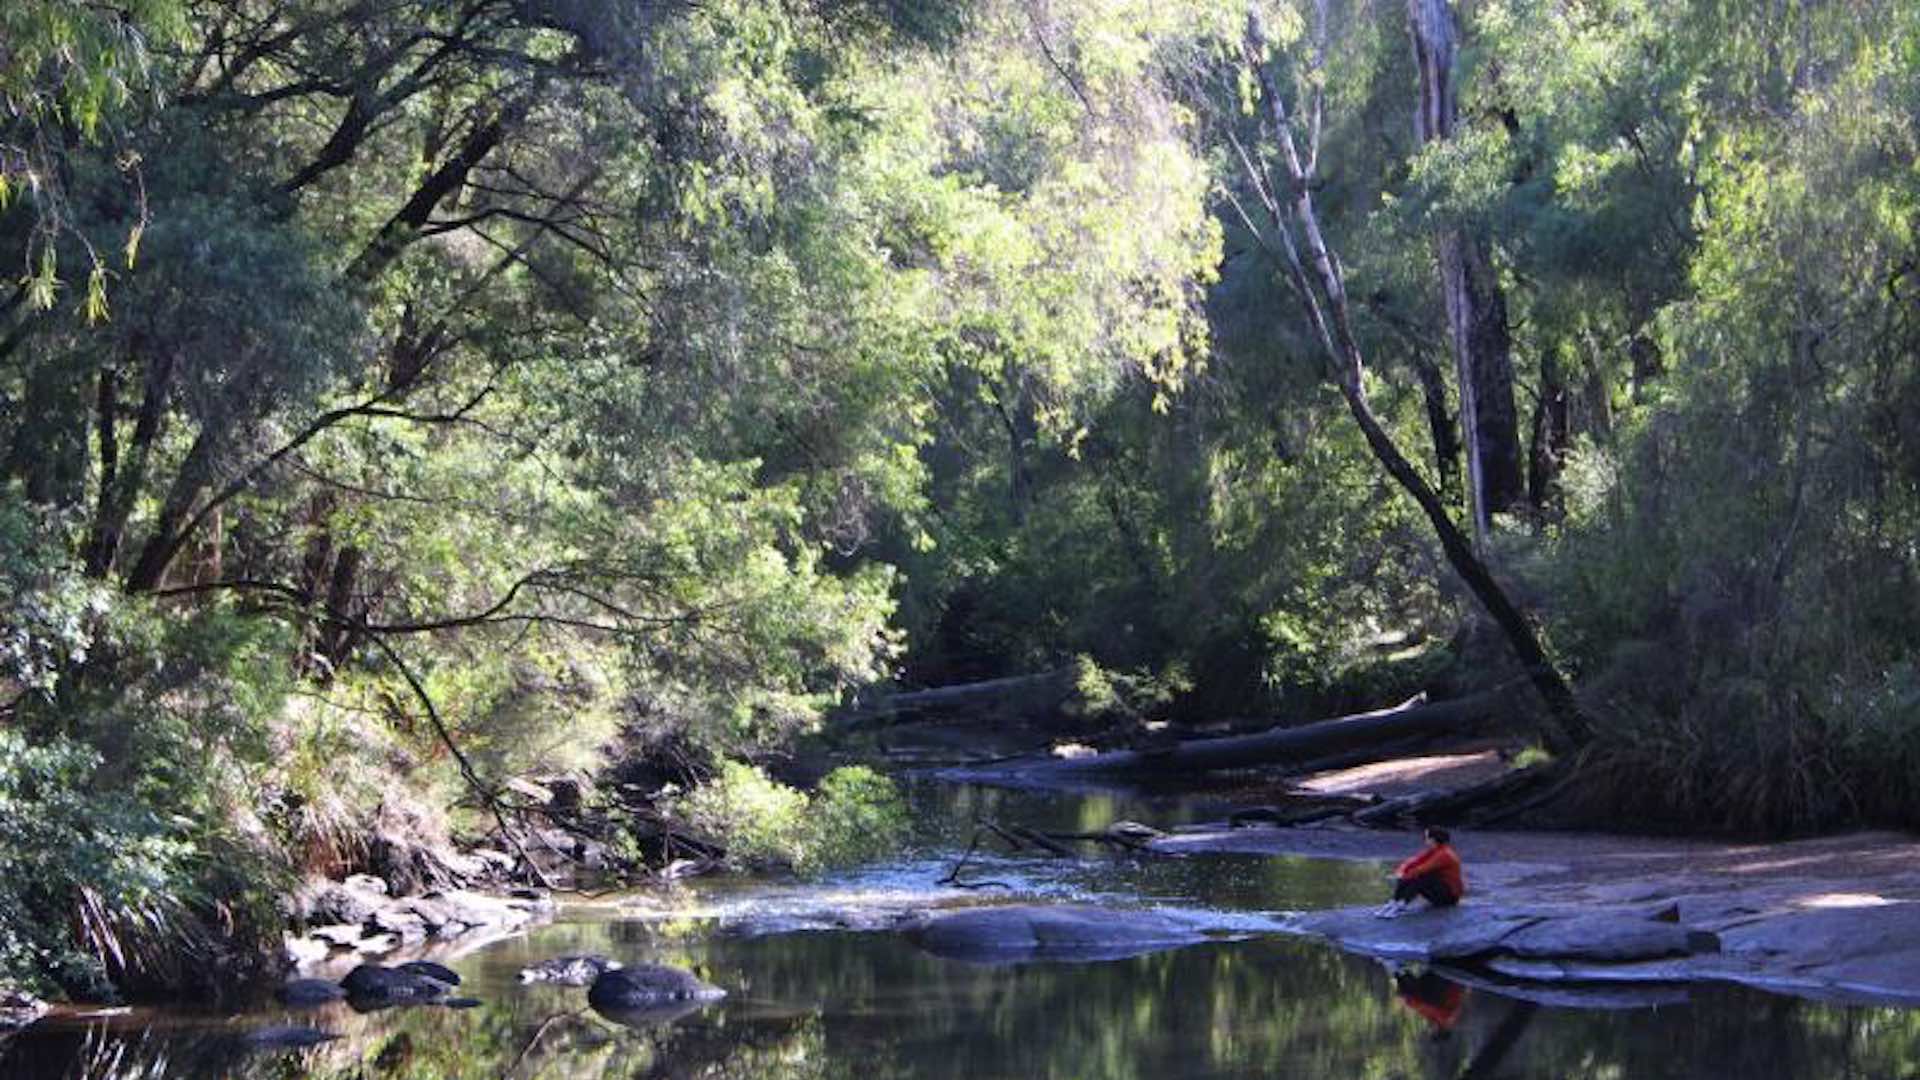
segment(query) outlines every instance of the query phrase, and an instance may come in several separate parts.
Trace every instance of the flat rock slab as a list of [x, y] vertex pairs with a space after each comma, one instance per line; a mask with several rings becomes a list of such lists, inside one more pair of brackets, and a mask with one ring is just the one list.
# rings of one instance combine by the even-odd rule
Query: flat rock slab
[[1586, 962], [1625, 962], [1659, 959], [1719, 950], [1711, 934], [1704, 935], [1673, 922], [1657, 921], [1623, 914], [1599, 913], [1569, 917], [1548, 918], [1520, 928], [1494, 946], [1497, 953], [1523, 958]]
[[[1382, 957], [1427, 960], [1457, 957], [1479, 969], [1542, 985], [1649, 985], [1660, 982], [1727, 981], [1821, 1000], [1847, 1003], [1920, 1004], [1920, 840], [1905, 834], [1869, 832], [1776, 843], [1749, 843], [1583, 834], [1479, 831], [1455, 834], [1474, 891], [1456, 912], [1420, 912], [1398, 920], [1375, 920], [1359, 909], [1297, 915], [1289, 929], [1326, 938], [1351, 951]], [[1388, 867], [1418, 843], [1413, 836], [1343, 827], [1231, 829], [1223, 822], [1151, 842], [1151, 849], [1172, 853], [1297, 855], [1377, 861]]]
[[999, 907], [981, 907], [931, 913], [907, 930], [909, 939], [923, 950], [946, 958], [985, 964], [1000, 964], [1036, 960], [1083, 962], [1124, 958], [1191, 945], [1208, 939], [1204, 929], [1190, 918], [1159, 912], [1123, 910], [1084, 905], [1019, 905]]
[[1586, 912], [1524, 907], [1509, 908], [1468, 903], [1455, 908], [1418, 910], [1395, 919], [1378, 919], [1367, 909], [1343, 909], [1299, 915], [1292, 923], [1298, 931], [1326, 938], [1351, 949], [1385, 957], [1431, 961], [1474, 961], [1499, 957], [1589, 964], [1646, 961], [1718, 951], [1713, 935], [1629, 912]]

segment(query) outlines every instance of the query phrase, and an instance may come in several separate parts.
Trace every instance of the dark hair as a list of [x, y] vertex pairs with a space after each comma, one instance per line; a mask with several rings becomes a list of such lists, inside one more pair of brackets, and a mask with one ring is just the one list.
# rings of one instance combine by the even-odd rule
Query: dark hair
[[1446, 844], [1450, 842], [1450, 835], [1447, 829], [1437, 826], [1430, 826], [1425, 831], [1427, 837], [1439, 844]]

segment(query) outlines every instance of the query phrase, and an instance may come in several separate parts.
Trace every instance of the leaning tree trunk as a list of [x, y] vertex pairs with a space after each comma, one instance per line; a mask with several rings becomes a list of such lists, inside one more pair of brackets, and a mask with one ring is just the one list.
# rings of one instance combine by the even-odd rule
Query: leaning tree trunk
[[[1257, 19], [1249, 19], [1247, 58], [1259, 85], [1286, 182], [1284, 191], [1271, 190], [1258, 175], [1253, 178], [1275, 220], [1284, 270], [1332, 364], [1336, 383], [1371, 450], [1395, 481], [1416, 501], [1432, 526], [1450, 564], [1499, 627], [1533, 685], [1548, 705], [1553, 720], [1544, 733], [1549, 746], [1558, 751], [1572, 750], [1591, 739], [1591, 728], [1569, 686], [1547, 655], [1530, 622], [1506, 594], [1429, 483], [1400, 450], [1372, 410], [1364, 387], [1364, 358], [1354, 334], [1343, 272], [1323, 236], [1313, 199], [1310, 168], [1297, 149], [1290, 115], [1265, 61], [1266, 40]], [[1306, 247], [1304, 260], [1292, 234], [1297, 226]]]
[[[1451, 226], [1434, 239], [1451, 348], [1456, 359], [1467, 462], [1468, 500], [1476, 537], [1483, 539], [1493, 513], [1512, 508], [1524, 495], [1518, 422], [1514, 399], [1511, 342], [1504, 301], [1485, 237], [1464, 226]], [[1420, 81], [1420, 96], [1415, 118], [1415, 133], [1422, 146], [1452, 139], [1457, 122], [1457, 99], [1453, 81], [1458, 44], [1455, 21], [1447, 0], [1408, 0], [1409, 20]]]

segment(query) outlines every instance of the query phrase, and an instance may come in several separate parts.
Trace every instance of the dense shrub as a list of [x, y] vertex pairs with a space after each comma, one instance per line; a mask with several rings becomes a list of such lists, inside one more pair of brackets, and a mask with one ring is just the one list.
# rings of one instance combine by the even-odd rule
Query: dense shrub
[[811, 795], [778, 783], [754, 766], [726, 761], [713, 779], [681, 797], [676, 810], [694, 827], [721, 840], [731, 861], [744, 866], [787, 866], [805, 874], [883, 854], [900, 842], [909, 826], [904, 801], [891, 781], [862, 766], [844, 767], [829, 773]]

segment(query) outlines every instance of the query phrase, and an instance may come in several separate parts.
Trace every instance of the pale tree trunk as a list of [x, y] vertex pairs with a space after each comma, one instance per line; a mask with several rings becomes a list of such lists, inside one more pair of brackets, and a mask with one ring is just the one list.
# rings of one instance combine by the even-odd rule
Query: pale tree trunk
[[[1312, 197], [1312, 170], [1318, 149], [1310, 140], [1308, 156], [1300, 155], [1286, 102], [1280, 95], [1265, 61], [1266, 43], [1257, 19], [1249, 19], [1246, 59], [1260, 87], [1267, 122], [1285, 172], [1278, 184], [1267, 184], [1264, 170], [1238, 145], [1241, 159], [1275, 226], [1274, 235], [1284, 271], [1330, 361], [1338, 387], [1376, 459], [1421, 508], [1434, 530], [1448, 561], [1500, 629], [1552, 715], [1544, 737], [1555, 751], [1570, 751], [1589, 741], [1593, 732], [1570, 687], [1550, 659], [1532, 625], [1503, 590], [1434, 489], [1405, 456], [1373, 412], [1364, 384], [1365, 363], [1354, 333], [1343, 270], [1325, 240]], [[1309, 121], [1309, 132], [1318, 132], [1318, 121]]]
[[[1434, 240], [1451, 350], [1456, 360], [1467, 468], [1468, 503], [1477, 541], [1483, 540], [1493, 514], [1512, 508], [1524, 495], [1518, 422], [1514, 400], [1511, 343], [1503, 295], [1485, 238], [1464, 227], [1447, 227]], [[1415, 116], [1415, 133], [1422, 146], [1451, 139], [1456, 126], [1458, 109], [1454, 78], [1458, 48], [1457, 27], [1447, 0], [1408, 0], [1409, 20], [1421, 93]]]

